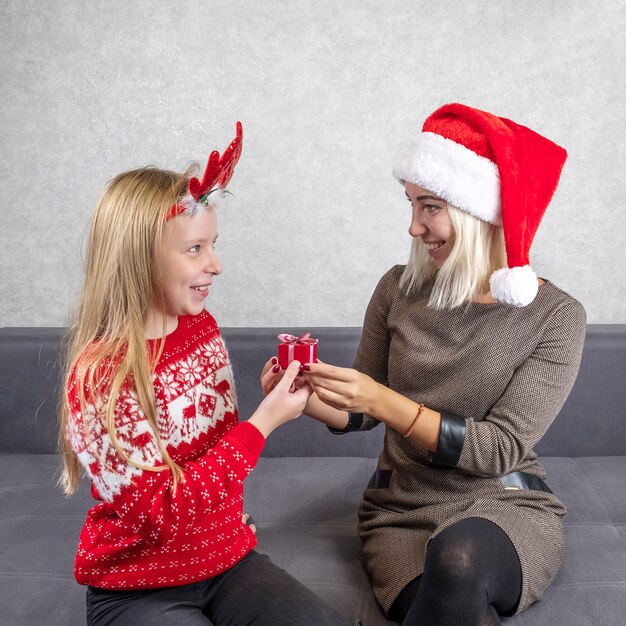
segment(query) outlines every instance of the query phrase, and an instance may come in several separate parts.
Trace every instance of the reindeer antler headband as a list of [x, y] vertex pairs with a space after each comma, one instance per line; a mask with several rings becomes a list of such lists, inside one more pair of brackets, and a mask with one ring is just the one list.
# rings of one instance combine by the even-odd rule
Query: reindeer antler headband
[[241, 122], [237, 121], [236, 126], [236, 137], [220, 157], [219, 152], [215, 150], [210, 154], [202, 181], [194, 177], [189, 180], [187, 192], [179, 202], [171, 206], [165, 219], [168, 220], [182, 213], [189, 215], [194, 215], [202, 211], [210, 204], [214, 204], [213, 199], [208, 199], [211, 194], [223, 197], [225, 187], [231, 179], [236, 165], [241, 155], [243, 131]]

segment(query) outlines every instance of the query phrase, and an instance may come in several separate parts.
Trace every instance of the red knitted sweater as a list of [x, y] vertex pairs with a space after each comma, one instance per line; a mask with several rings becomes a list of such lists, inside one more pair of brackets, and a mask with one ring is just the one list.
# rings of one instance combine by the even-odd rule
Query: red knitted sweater
[[[91, 482], [93, 496], [101, 502], [89, 510], [80, 538], [75, 563], [75, 576], [79, 583], [109, 589], [143, 589], [187, 584], [213, 576], [233, 566], [256, 546], [256, 535], [242, 522], [243, 502], [243, 482], [256, 463], [266, 440], [257, 428], [246, 422], [239, 423], [233, 379], [227, 352], [215, 320], [207, 311], [195, 316], [180, 316], [176, 330], [166, 337], [165, 348], [153, 376], [160, 436], [169, 454], [184, 469], [185, 481], [173, 491], [171, 471], [143, 471], [126, 462], [116, 451], [106, 430], [102, 406], [87, 404], [84, 416], [81, 412], [75, 379], [71, 378], [67, 391], [71, 412], [68, 429], [71, 444]], [[138, 403], [136, 393], [128, 386], [122, 388], [116, 404], [116, 432], [121, 447], [130, 458], [150, 467], [163, 464], [153, 432]]]

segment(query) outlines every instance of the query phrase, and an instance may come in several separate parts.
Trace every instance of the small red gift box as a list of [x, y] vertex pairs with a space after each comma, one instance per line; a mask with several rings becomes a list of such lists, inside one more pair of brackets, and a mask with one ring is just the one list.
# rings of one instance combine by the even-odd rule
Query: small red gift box
[[318, 339], [311, 338], [308, 332], [298, 337], [288, 334], [282, 334], [278, 336], [280, 342], [278, 346], [278, 358], [281, 368], [286, 369], [291, 361], [297, 360], [302, 364], [315, 362], [317, 357], [317, 347]]

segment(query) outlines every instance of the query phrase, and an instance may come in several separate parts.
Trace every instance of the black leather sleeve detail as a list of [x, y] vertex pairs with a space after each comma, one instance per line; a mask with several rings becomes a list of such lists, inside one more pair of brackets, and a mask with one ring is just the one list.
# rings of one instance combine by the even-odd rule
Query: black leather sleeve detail
[[517, 471], [500, 477], [500, 481], [506, 488], [525, 489], [543, 491], [549, 493], [553, 493], [544, 480], [537, 476], [526, 472]]
[[451, 414], [445, 413], [441, 413], [441, 428], [438, 442], [437, 449], [434, 453], [429, 454], [429, 461], [434, 464], [449, 467], [455, 467], [459, 461], [465, 439], [466, 423], [464, 418]]
[[327, 426], [331, 433], [339, 435], [354, 431], [359, 431], [362, 425], [364, 417], [363, 413], [349, 413], [349, 418], [347, 426], [343, 429], [338, 429], [328, 426]]

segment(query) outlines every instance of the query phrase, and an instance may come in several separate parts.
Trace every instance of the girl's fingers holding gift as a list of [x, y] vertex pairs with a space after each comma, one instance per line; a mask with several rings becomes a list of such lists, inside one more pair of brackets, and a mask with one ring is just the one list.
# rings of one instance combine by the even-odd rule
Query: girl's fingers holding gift
[[294, 383], [294, 390], [293, 395], [300, 399], [302, 403], [302, 410], [304, 408], [313, 391], [312, 387], [306, 383], [298, 387], [296, 383]]
[[304, 387], [308, 385], [307, 381], [302, 377], [298, 377], [294, 380], [293, 386], [296, 390]]
[[282, 385], [285, 389], [289, 389], [296, 378], [300, 370], [300, 362], [295, 360], [289, 364], [286, 370], [284, 370], [282, 379], [277, 386], [281, 386]]

